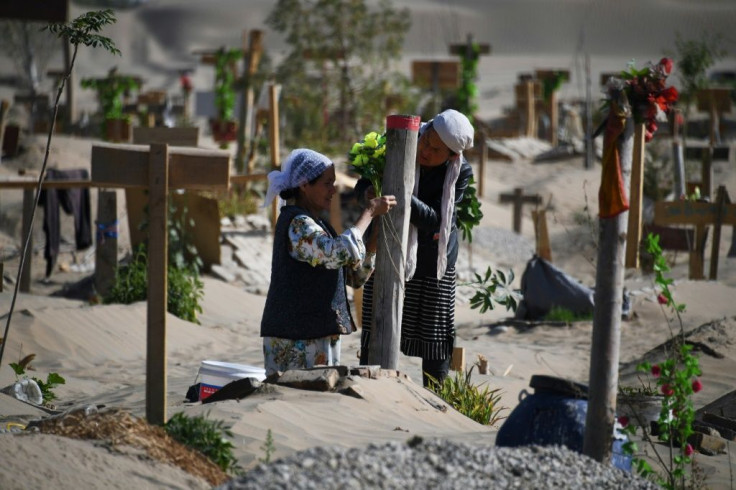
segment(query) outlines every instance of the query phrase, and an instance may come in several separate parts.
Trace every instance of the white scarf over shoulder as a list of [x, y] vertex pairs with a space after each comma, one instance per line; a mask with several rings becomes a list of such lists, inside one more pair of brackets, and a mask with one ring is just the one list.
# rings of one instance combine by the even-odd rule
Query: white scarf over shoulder
[[[462, 151], [473, 147], [474, 129], [466, 116], [455, 110], [449, 109], [437, 115], [433, 120], [423, 124], [419, 131], [420, 138], [430, 123], [442, 141], [455, 155], [449, 159], [447, 163], [448, 167], [444, 178], [441, 208], [441, 221], [438, 246], [437, 269], [437, 279], [442, 278], [446, 272], [447, 264], [447, 247], [452, 228], [452, 219], [455, 200], [455, 186], [459, 175], [462, 162]], [[409, 232], [409, 239], [407, 255], [406, 280], [410, 280], [413, 276], [416, 269], [417, 243], [417, 228], [411, 224]], [[418, 197], [419, 183], [419, 166], [417, 166], [413, 195]]]

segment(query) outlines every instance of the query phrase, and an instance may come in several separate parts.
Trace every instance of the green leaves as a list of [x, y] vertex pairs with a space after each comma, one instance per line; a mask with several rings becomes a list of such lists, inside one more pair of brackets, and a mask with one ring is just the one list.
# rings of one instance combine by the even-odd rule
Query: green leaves
[[493, 271], [490, 265], [484, 275], [475, 274], [475, 281], [459, 284], [461, 286], [470, 286], [476, 288], [476, 293], [470, 300], [470, 305], [472, 309], [480, 308], [480, 314], [485, 313], [488, 309], [493, 310], [497, 304], [505, 306], [507, 311], [510, 310], [516, 311], [521, 295], [519, 291], [510, 289], [510, 286], [515, 277], [513, 271], [509, 270], [508, 277], [502, 270]]
[[471, 177], [462, 199], [457, 206], [457, 216], [456, 221], [458, 227], [461, 231], [463, 239], [468, 241], [468, 243], [472, 243], [472, 229], [480, 224], [483, 217], [481, 210], [481, 205], [477, 198], [474, 177]]
[[164, 425], [165, 431], [177, 441], [202, 453], [220, 467], [224, 471], [234, 475], [242, 472], [233, 453], [234, 445], [225, 436], [232, 438], [234, 434], [220, 421], [209, 420], [204, 416], [187, 417], [183, 412], [177, 412]]
[[96, 34], [101, 31], [104, 26], [115, 23], [116, 19], [113, 10], [109, 9], [98, 11], [88, 12], [67, 23], [56, 23], [47, 25], [41, 30], [47, 30], [61, 38], [66, 38], [70, 44], [77, 46], [81, 44], [93, 48], [101, 47], [112, 54], [121, 55], [121, 53], [116, 47], [113, 41], [109, 38]]
[[[65, 379], [57, 373], [53, 372], [48, 374], [45, 382], [37, 377], [30, 377], [30, 379], [36, 382], [41, 391], [44, 404], [45, 404], [57, 398], [55, 393], [53, 393], [53, 389], [57, 386], [65, 383]], [[19, 363], [10, 363], [9, 365], [13, 370], [17, 377], [29, 378], [26, 374], [26, 370], [23, 362]]]
[[498, 406], [501, 399], [500, 389], [490, 389], [486, 385], [482, 390], [471, 383], [471, 375], [473, 367], [463, 373], [457, 372], [454, 378], [446, 377], [441, 385], [436, 379], [428, 375], [430, 381], [429, 388], [459, 412], [483, 425], [494, 425], [503, 418], [500, 413], [507, 408]]
[[[697, 377], [701, 375], [698, 359], [691, 353], [693, 347], [686, 342], [680, 312], [684, 311], [685, 305], [676, 303], [669, 288], [674, 282], [663, 274], [670, 271], [659, 244], [659, 236], [650, 233], [646, 238], [646, 249], [654, 258], [655, 286], [661, 291], [660, 296], [666, 299], [663, 306], [668, 306], [677, 317], [680, 324], [680, 332], [672, 336], [668, 357], [658, 364], [643, 362], [637, 366], [637, 371], [651, 373], [656, 379], [656, 384], [662, 396], [661, 409], [658, 420], [659, 439], [669, 444], [670, 458], [661, 458], [656, 447], [645, 433], [646, 438], [651, 444], [666, 474], [658, 478], [660, 485], [666, 488], [689, 488], [687, 466], [693, 462], [689, 455], [694, 451], [687, 440], [694, 433], [693, 428], [695, 413], [692, 401], [692, 395], [702, 388], [702, 383]], [[634, 458], [635, 466], [640, 475], [646, 476], [654, 472], [642, 458]], [[625, 445], [624, 450], [633, 455], [636, 449], [634, 445]], [[629, 425], [623, 432], [634, 435], [636, 429]]]

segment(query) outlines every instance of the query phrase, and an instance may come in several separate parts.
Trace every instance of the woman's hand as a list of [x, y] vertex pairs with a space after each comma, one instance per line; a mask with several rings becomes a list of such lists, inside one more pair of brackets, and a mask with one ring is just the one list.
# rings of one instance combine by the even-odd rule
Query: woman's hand
[[386, 195], [385, 196], [377, 197], [372, 198], [368, 203], [367, 209], [369, 210], [372, 217], [383, 215], [389, 212], [390, 209], [397, 205], [397, 201], [394, 195]]

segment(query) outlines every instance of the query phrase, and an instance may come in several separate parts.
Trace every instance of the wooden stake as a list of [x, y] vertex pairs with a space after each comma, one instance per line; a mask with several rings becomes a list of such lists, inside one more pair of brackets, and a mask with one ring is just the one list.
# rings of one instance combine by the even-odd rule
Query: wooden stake
[[633, 156], [631, 168], [630, 194], [629, 199], [630, 203], [626, 249], [626, 267], [631, 268], [638, 269], [639, 265], [639, 247], [641, 240], [642, 204], [644, 170], [645, 150], [645, 128], [644, 124], [636, 124], [634, 130], [634, 137]]
[[[280, 89], [280, 85], [274, 84], [270, 84], [269, 89], [269, 139], [272, 169], [276, 169], [280, 167], [280, 152], [279, 129], [279, 110], [278, 101]], [[278, 198], [275, 198], [272, 204], [271, 216], [272, 230], [275, 234], [277, 216], [278, 218]]]
[[155, 143], [151, 145], [149, 165], [149, 232], [148, 255], [148, 301], [147, 316], [148, 320], [147, 345], [146, 419], [150, 424], [161, 425], [166, 422], [166, 394], [167, 390], [166, 369], [166, 322], [167, 302], [168, 241], [167, 224], [168, 198], [168, 145]]
[[532, 210], [532, 217], [534, 222], [536, 241], [536, 252], [539, 257], [551, 263], [552, 261], [551, 250], [546, 215], [546, 209]]
[[377, 252], [375, 275], [372, 320], [368, 363], [374, 365], [380, 365], [385, 369], [397, 369], [403, 306], [407, 244], [408, 240], [411, 194], [414, 184], [416, 169], [416, 159], [417, 137], [420, 121], [418, 116], [395, 115], [387, 117], [386, 150], [386, 164], [382, 186], [383, 194], [396, 196], [397, 204], [388, 214], [373, 222], [378, 228], [379, 246]]
[[114, 282], [118, 264], [117, 258], [118, 246], [117, 191], [98, 190], [98, 206], [96, 228], [95, 266], [94, 279], [96, 294], [102, 299], [109, 291]]
[[29, 241], [24, 260], [24, 267], [21, 273], [19, 290], [26, 293], [30, 292], [32, 263], [33, 240], [31, 230], [31, 217], [35, 203], [35, 193], [33, 189], [25, 189], [23, 195], [23, 207], [22, 230], [22, 237], [28, 237]]
[[719, 258], [719, 254], [721, 231], [723, 219], [723, 215], [725, 214], [725, 204], [731, 203], [725, 186], [718, 186], [716, 202], [717, 212], [714, 227], [710, 260], [709, 280], [717, 280], [717, 273]]

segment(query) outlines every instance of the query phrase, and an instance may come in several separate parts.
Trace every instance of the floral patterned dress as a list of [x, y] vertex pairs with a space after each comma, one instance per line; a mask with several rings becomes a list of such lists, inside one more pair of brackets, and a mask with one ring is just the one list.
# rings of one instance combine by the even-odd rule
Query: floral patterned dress
[[[375, 267], [375, 254], [366, 252], [361, 231], [356, 228], [350, 228], [338, 237], [332, 237], [320, 220], [316, 220], [306, 215], [298, 215], [291, 222], [289, 228], [290, 256], [297, 260], [308, 263], [313, 266], [322, 266], [329, 269], [337, 269], [345, 267], [347, 286], [360, 287], [367, 281]], [[277, 371], [285, 371], [289, 369], [309, 368], [321, 365], [340, 365], [340, 334], [316, 339], [298, 340], [270, 337], [263, 337], [264, 363], [267, 376]], [[339, 326], [342, 334], [349, 334], [356, 328], [349, 320], [342, 322]]]

